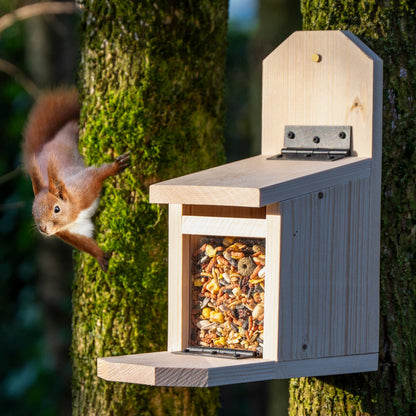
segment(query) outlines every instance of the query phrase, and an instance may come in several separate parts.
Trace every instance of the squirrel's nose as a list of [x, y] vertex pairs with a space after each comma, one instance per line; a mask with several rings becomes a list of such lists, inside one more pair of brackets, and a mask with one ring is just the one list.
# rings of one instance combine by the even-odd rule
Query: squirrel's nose
[[47, 233], [47, 229], [46, 225], [38, 225], [38, 228], [41, 233], [45, 234]]

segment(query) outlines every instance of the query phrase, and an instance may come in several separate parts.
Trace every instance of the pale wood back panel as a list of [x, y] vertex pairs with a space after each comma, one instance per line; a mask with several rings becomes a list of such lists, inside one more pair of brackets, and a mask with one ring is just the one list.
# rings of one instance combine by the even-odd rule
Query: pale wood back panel
[[[374, 62], [381, 63], [380, 59], [357, 38], [349, 32], [333, 31], [313, 31], [309, 32], [295, 32], [263, 61], [262, 153], [263, 154], [277, 154], [283, 146], [284, 125], [352, 125], [353, 151], [355, 155], [368, 157], [372, 155], [374, 97], [373, 88], [381, 89], [382, 85], [374, 85]], [[321, 58], [320, 62], [314, 62], [312, 58], [313, 54], [319, 54]]]
[[378, 323], [378, 315], [373, 312], [378, 310], [378, 277], [371, 268], [369, 260], [371, 251], [378, 248], [372, 247], [369, 237], [370, 217], [370, 181], [365, 179], [342, 186], [324, 190], [321, 198], [315, 193], [281, 203], [282, 239], [280, 270], [278, 361], [358, 354], [378, 351]]

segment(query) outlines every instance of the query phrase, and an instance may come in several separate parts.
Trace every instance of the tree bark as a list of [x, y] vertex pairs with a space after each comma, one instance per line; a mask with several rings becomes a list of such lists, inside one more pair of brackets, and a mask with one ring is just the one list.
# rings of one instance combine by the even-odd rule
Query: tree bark
[[130, 150], [132, 165], [122, 175], [108, 180], [104, 188], [96, 221], [97, 241], [104, 250], [112, 253], [108, 274], [102, 273], [94, 258], [77, 252], [73, 300], [73, 415], [214, 415], [218, 406], [218, 389], [159, 388], [103, 381], [96, 376], [96, 357], [165, 350], [167, 339], [167, 208], [148, 203], [148, 188], [151, 183], [213, 166], [224, 161], [223, 142], [223, 81], [224, 77], [228, 4], [226, 0], [201, 0], [197, 2], [148, 1], [132, 2], [121, 1], [83, 0], [81, 6], [83, 12], [81, 28], [82, 36], [80, 83], [82, 106], [80, 148], [88, 164], [107, 162]]
[[416, 290], [416, 255], [415, 234], [416, 212], [416, 189], [415, 185], [416, 165], [415, 143], [416, 131], [415, 101], [416, 83], [416, 7], [413, 0], [392, 1], [373, 0], [364, 2], [356, 0], [302, 0], [303, 25], [305, 30], [347, 29], [357, 35], [384, 60], [383, 154], [381, 249], [381, 295], [380, 356], [378, 372], [344, 376], [292, 379], [290, 386], [290, 402], [289, 415], [368, 415], [387, 416], [416, 414], [415, 392], [416, 351], [414, 344], [416, 329], [416, 311], [414, 298]]
[[262, 61], [267, 56], [295, 30], [300, 30], [302, 22], [301, 13], [299, 7], [299, 0], [258, 0], [258, 25], [250, 44], [250, 54], [249, 59], [250, 79], [249, 86], [250, 92], [249, 111], [251, 134], [255, 139], [252, 143], [252, 154], [257, 154], [261, 153], [261, 124], [262, 116], [261, 112], [262, 100]]

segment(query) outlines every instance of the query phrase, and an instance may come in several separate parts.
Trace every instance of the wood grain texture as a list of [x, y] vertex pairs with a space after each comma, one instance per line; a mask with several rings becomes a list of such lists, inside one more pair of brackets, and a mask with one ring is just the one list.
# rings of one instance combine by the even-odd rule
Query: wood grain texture
[[279, 314], [280, 306], [279, 302], [280, 280], [281, 276], [280, 272], [281, 250], [281, 226], [280, 205], [276, 203], [267, 206], [266, 223], [267, 223], [266, 236], [266, 260], [265, 297], [264, 304], [265, 308], [264, 321], [264, 345], [263, 358], [277, 361], [278, 357], [279, 325]]
[[370, 181], [366, 179], [348, 184], [281, 203], [282, 229], [282, 244], [280, 277], [279, 318], [279, 361], [369, 353], [378, 351], [378, 338], [373, 328], [378, 328], [378, 292], [377, 275], [370, 275], [370, 253], [378, 248], [370, 246]]
[[183, 205], [183, 214], [186, 215], [220, 217], [243, 218], [251, 218], [266, 219], [266, 207], [255, 208], [249, 207], [230, 206], [212, 205]]
[[178, 204], [171, 204], [169, 207], [169, 254], [168, 259], [169, 263], [168, 268], [168, 351], [176, 351], [184, 349], [188, 345], [189, 337], [190, 297], [190, 237], [182, 235], [182, 205]]
[[136, 383], [157, 386], [204, 387], [282, 378], [298, 377], [304, 374], [309, 376], [331, 374], [345, 374], [360, 371], [371, 371], [377, 368], [378, 354], [371, 354], [298, 361], [282, 363], [258, 358], [238, 360], [223, 358], [181, 355], [167, 352], [150, 353], [124, 356], [99, 358], [97, 362], [97, 373], [99, 377], [109, 381]]
[[[349, 32], [335, 31], [313, 31], [309, 32], [295, 32], [263, 61], [262, 150], [262, 154], [275, 154], [283, 147], [284, 125], [351, 125], [353, 134], [352, 148], [354, 153], [362, 157], [371, 157], [373, 152], [373, 125], [375, 113], [374, 86], [382, 88], [374, 83], [374, 65], [382, 64], [380, 58], [376, 55], [357, 38]], [[319, 54], [321, 58], [320, 62], [313, 62], [312, 54]]]
[[352, 157], [331, 162], [315, 161], [267, 160], [269, 156], [261, 155], [246, 159], [152, 185], [150, 189], [150, 203], [159, 203], [209, 205], [218, 205], [242, 207], [260, 207], [328, 187], [369, 176], [372, 161], [368, 158]]
[[[291, 124], [333, 125], [344, 124], [353, 126], [353, 153], [362, 156], [372, 157], [369, 179], [353, 180], [348, 184], [340, 184], [328, 191], [324, 191], [324, 198], [320, 201], [315, 193], [281, 203], [282, 227], [282, 244], [280, 278], [280, 300], [278, 360], [284, 360], [345, 355], [378, 351], [379, 311], [380, 204], [382, 111], [382, 60], [350, 32], [316, 32], [296, 32], [265, 60], [263, 66], [263, 122], [262, 153], [274, 152], [282, 146], [284, 125]], [[310, 56], [317, 52], [323, 59], [314, 63]]]
[[265, 378], [270, 379], [275, 376], [274, 362], [258, 359], [249, 359], [237, 360], [233, 359], [175, 354], [167, 352], [152, 353], [103, 358], [98, 359], [98, 376], [107, 380], [118, 381], [124, 381], [136, 383], [163, 386], [204, 387], [250, 381], [257, 381]]
[[182, 233], [185, 234], [219, 236], [247, 237], [260, 238], [266, 238], [266, 220], [262, 219], [242, 218], [216, 217], [188, 216], [182, 216]]
[[[383, 61], [379, 58], [370, 50], [374, 56], [373, 79], [373, 118], [372, 167], [370, 171], [369, 188], [370, 188], [369, 201], [370, 222], [369, 229], [368, 242], [370, 249], [368, 260], [369, 264], [367, 285], [371, 288], [373, 306], [368, 311], [371, 324], [368, 329], [369, 337], [371, 341], [371, 350], [378, 351], [379, 347], [380, 293], [380, 253], [381, 249], [380, 240], [381, 216], [382, 160], [383, 94]], [[362, 47], [364, 51], [368, 48], [364, 43]], [[350, 37], [350, 32], [346, 32], [347, 36]], [[357, 44], [362, 41], [354, 40]]]
[[276, 363], [276, 378], [281, 379], [303, 377], [310, 377], [341, 374], [348, 374], [361, 372], [374, 371], [378, 369], [378, 353], [370, 353], [368, 354], [364, 354], [311, 359], [282, 362]]

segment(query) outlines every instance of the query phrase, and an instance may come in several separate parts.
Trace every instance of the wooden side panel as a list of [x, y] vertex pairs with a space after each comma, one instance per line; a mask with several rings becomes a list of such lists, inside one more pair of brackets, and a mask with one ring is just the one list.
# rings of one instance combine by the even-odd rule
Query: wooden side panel
[[179, 351], [184, 349], [188, 344], [189, 335], [190, 303], [190, 236], [182, 235], [182, 205], [178, 204], [171, 204], [169, 207], [169, 232], [168, 281], [168, 351]]
[[383, 63], [380, 59], [374, 61], [374, 72], [373, 117], [373, 145], [372, 164], [370, 180], [369, 211], [370, 209], [370, 227], [369, 244], [370, 248], [369, 259], [369, 287], [371, 287], [373, 302], [377, 305], [369, 310], [370, 322], [374, 324], [369, 328], [370, 338], [370, 349], [374, 351], [378, 351], [379, 345], [379, 301], [380, 271], [380, 238], [381, 216], [381, 186], [382, 164], [382, 130], [383, 96]]
[[281, 268], [279, 302], [279, 338], [278, 357], [279, 361], [369, 353], [378, 351], [378, 321], [378, 275], [374, 265], [375, 257], [373, 253], [379, 253], [379, 246], [371, 246], [375, 242], [371, 238], [370, 179], [363, 179], [346, 185], [328, 189], [281, 203], [282, 237]]

